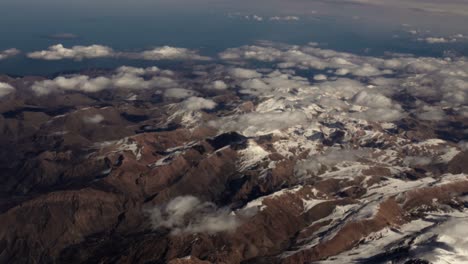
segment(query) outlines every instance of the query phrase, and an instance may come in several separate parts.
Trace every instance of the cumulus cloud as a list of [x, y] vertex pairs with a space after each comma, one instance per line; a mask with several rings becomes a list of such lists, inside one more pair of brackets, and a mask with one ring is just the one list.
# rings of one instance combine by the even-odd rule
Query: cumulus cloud
[[12, 57], [13, 57], [21, 53], [20, 50], [13, 48], [12, 49], [8, 49], [6, 50], [0, 51], [0, 60], [6, 59]]
[[82, 46], [74, 46], [70, 48], [66, 48], [61, 44], [56, 44], [58, 45], [51, 46], [46, 50], [39, 51], [28, 53], [27, 56], [32, 59], [53, 60], [71, 59], [80, 61], [78, 60], [97, 58], [112, 57], [116, 55], [112, 48], [105, 46], [100, 45]]
[[217, 80], [205, 85], [204, 87], [207, 89], [221, 90], [225, 90], [228, 89], [228, 85], [223, 81], [221, 80]]
[[313, 79], [317, 81], [324, 81], [328, 79], [328, 77], [326, 75], [322, 74], [318, 74], [314, 76]]
[[157, 67], [141, 68], [128, 67], [124, 66], [117, 69], [113, 75], [107, 76], [101, 76], [93, 78], [85, 75], [76, 75], [68, 77], [60, 76], [52, 80], [39, 81], [34, 83], [30, 88], [38, 95], [46, 95], [53, 92], [66, 91], [79, 91], [91, 93], [113, 88], [128, 89], [170, 88], [179, 85], [176, 81], [164, 75], [163, 71], [160, 71]]
[[4, 97], [5, 96], [14, 92], [15, 90], [15, 88], [9, 84], [7, 83], [0, 82], [0, 98]]
[[212, 100], [199, 97], [191, 97], [182, 102], [182, 107], [187, 110], [192, 111], [196, 111], [205, 109], [209, 110], [215, 108], [217, 104], [213, 101]]
[[241, 68], [234, 68], [230, 70], [229, 69], [229, 73], [232, 77], [242, 79], [246, 79], [257, 78], [262, 76], [261, 74], [254, 70]]
[[70, 59], [79, 61], [84, 59], [105, 58], [123, 58], [130, 59], [153, 60], [209, 60], [209, 57], [201, 56], [197, 52], [190, 49], [166, 46], [161, 47], [157, 47], [153, 49], [140, 52], [118, 52], [109, 47], [101, 45], [79, 46], [74, 46], [70, 48], [66, 48], [61, 44], [56, 44], [58, 45], [51, 46], [46, 50], [32, 52], [27, 54], [28, 57], [32, 59], [53, 60], [57, 60]]
[[358, 113], [354, 113], [350, 115], [352, 116], [373, 121], [382, 121], [386, 122], [401, 119], [404, 115], [400, 105], [394, 102], [389, 98], [379, 93], [373, 91], [363, 90], [353, 96], [352, 101], [355, 105], [364, 106], [369, 108], [368, 110]]
[[167, 205], [154, 208], [148, 211], [153, 229], [164, 228], [170, 229], [172, 234], [176, 235], [180, 234], [205, 233], [215, 233], [222, 232], [233, 231], [241, 224], [238, 218], [233, 212], [226, 208], [218, 208], [215, 204], [208, 202], [203, 202], [195, 196], [179, 196], [170, 201]]
[[139, 53], [124, 55], [125, 56], [132, 58], [132, 57], [147, 60], [210, 60], [210, 58], [200, 55], [195, 51], [184, 48], [180, 48], [167, 46], [162, 46], [164, 47], [159, 47]]
[[[241, 88], [240, 93], [258, 96], [268, 96], [277, 95], [283, 93], [288, 93], [292, 90], [301, 88], [309, 86], [310, 84], [306, 78], [287, 73], [283, 73], [279, 71], [273, 71], [261, 77], [257, 77], [249, 79], [245, 78], [249, 75], [245, 74], [239, 74], [237, 80], [236, 78], [237, 85]], [[258, 74], [253, 74], [248, 77], [257, 76], [262, 76]]]
[[336, 80], [320, 83], [318, 87], [323, 91], [331, 93], [336, 96], [342, 98], [346, 99], [350, 99], [359, 92], [365, 89], [365, 87], [361, 82], [354, 80], [346, 78], [341, 78]]
[[103, 120], [104, 122], [104, 117], [102, 115], [98, 114], [90, 116], [88, 116], [84, 117], [83, 120], [86, 123], [94, 124], [98, 124], [102, 122]]

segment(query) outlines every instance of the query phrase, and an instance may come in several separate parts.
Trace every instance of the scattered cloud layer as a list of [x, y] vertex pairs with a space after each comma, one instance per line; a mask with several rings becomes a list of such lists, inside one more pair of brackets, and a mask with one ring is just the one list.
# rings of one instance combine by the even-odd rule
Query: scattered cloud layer
[[236, 215], [226, 208], [218, 208], [215, 204], [208, 202], [203, 202], [196, 197], [192, 196], [179, 196], [170, 201], [167, 205], [149, 210], [150, 219], [154, 229], [163, 228], [170, 229], [173, 235], [188, 233], [213, 233], [233, 231], [238, 227], [240, 223]]
[[117, 69], [113, 75], [108, 76], [90, 77], [86, 75], [75, 75], [68, 77], [60, 76], [52, 80], [39, 81], [34, 83], [31, 88], [37, 95], [46, 95], [50, 93], [64, 91], [97, 92], [108, 89], [137, 89], [135, 90], [154, 88], [169, 88], [177, 86], [179, 84], [174, 79], [170, 78], [171, 72], [163, 71], [156, 67], [141, 68], [128, 67], [124, 66]]
[[[468, 97], [468, 64], [466, 58], [435, 58], [425, 57], [395, 56], [384, 58], [364, 56], [318, 48], [315, 43], [303, 46], [279, 44], [267, 42], [258, 45], [229, 49], [219, 54], [220, 58], [238, 64], [247, 64], [253, 61], [259, 61], [276, 65], [277, 69], [310, 70], [327, 71], [327, 75], [316, 75], [311, 78], [315, 83], [292, 74], [283, 73], [274, 77], [258, 73], [244, 74], [233, 74], [231, 69], [231, 76], [238, 79], [238, 85], [243, 88], [242, 93], [264, 97], [278, 97], [295, 91], [294, 95], [288, 95], [294, 106], [288, 106], [297, 109], [314, 103], [327, 111], [334, 110], [346, 113], [350, 117], [372, 121], [392, 122], [414, 113], [423, 120], [441, 120], [445, 118], [443, 107], [450, 107], [460, 114], [466, 113], [466, 101]], [[407, 112], [396, 102], [391, 98], [407, 93], [416, 98], [411, 111]]]
[[[217, 105], [212, 99], [203, 98], [205, 94], [209, 96], [234, 91], [243, 98], [248, 98], [258, 102], [253, 112], [232, 116], [225, 116], [208, 121], [210, 125], [222, 131], [237, 131], [247, 135], [255, 135], [273, 133], [322, 118], [330, 117], [373, 122], [395, 122], [407, 118], [416, 118], [424, 122], [444, 122], [449, 119], [449, 113], [468, 117], [468, 63], [465, 57], [446, 58], [416, 57], [398, 54], [389, 54], [384, 57], [375, 57], [359, 55], [320, 48], [315, 42], [302, 46], [268, 42], [260, 42], [256, 45], [227, 49], [219, 54], [220, 63], [195, 65], [190, 71], [193, 75], [189, 78], [174, 72], [160, 69], [156, 67], [146, 68], [122, 67], [113, 72], [99, 76], [77, 75], [61, 76], [54, 79], [35, 82], [30, 88], [38, 95], [44, 95], [55, 92], [77, 91], [84, 92], [97, 92], [108, 89], [131, 89], [135, 91], [146, 89], [155, 89], [154, 93], [161, 95], [164, 99], [177, 100], [183, 110], [194, 111], [214, 109]], [[188, 50], [165, 47], [145, 53], [138, 53], [138, 56], [148, 56], [154, 59], [171, 58], [184, 58], [179, 54], [189, 54], [188, 57], [199, 56]], [[87, 54], [87, 49], [72, 48], [70, 57], [84, 58], [88, 56], [95, 56], [100, 52]], [[258, 62], [262, 62], [263, 68], [257, 68]], [[412, 100], [401, 99], [403, 95]]]
[[147, 60], [209, 60], [209, 57], [201, 56], [195, 51], [184, 48], [180, 48], [167, 46], [159, 47], [153, 49], [140, 52], [119, 52], [109, 47], [100, 45], [80, 46], [74, 46], [70, 48], [66, 48], [61, 44], [56, 44], [58, 45], [51, 46], [46, 50], [32, 52], [27, 54], [27, 57], [32, 59], [49, 60], [57, 60], [70, 59], [80, 61], [84, 59], [107, 58], [121, 58]]

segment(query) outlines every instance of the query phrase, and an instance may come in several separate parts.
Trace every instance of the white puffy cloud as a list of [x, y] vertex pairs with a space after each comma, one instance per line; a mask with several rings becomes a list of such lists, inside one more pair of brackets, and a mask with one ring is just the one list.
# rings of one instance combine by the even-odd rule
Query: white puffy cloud
[[375, 108], [390, 108], [395, 106], [395, 105], [392, 101], [392, 100], [379, 93], [368, 91], [363, 90], [353, 96], [352, 100], [354, 104], [364, 106]]
[[15, 88], [9, 84], [7, 83], [0, 82], [0, 98], [4, 97], [5, 96], [14, 92], [15, 90]]
[[140, 52], [118, 52], [109, 47], [101, 45], [79, 46], [74, 46], [70, 48], [66, 48], [61, 44], [56, 44], [58, 45], [51, 46], [46, 50], [32, 52], [27, 54], [28, 57], [32, 59], [53, 60], [71, 59], [79, 61], [84, 59], [105, 58], [122, 58], [148, 60], [209, 60], [209, 57], [201, 56], [197, 52], [190, 49], [166, 46], [161, 47], [157, 47], [153, 49]]
[[205, 85], [204, 87], [207, 89], [221, 90], [225, 90], [228, 89], [228, 85], [223, 81], [221, 80], [217, 80]]
[[64, 91], [79, 91], [91, 93], [113, 88], [130, 89], [169, 88], [178, 86], [177, 81], [163, 75], [163, 71], [160, 71], [157, 67], [141, 68], [137, 68], [124, 66], [117, 69], [113, 75], [107, 76], [101, 76], [93, 78], [85, 75], [76, 75], [68, 77], [60, 76], [52, 80], [39, 81], [34, 83], [30, 88], [38, 95], [45, 95], [53, 92]]
[[206, 109], [210, 110], [211, 109], [215, 108], [217, 104], [213, 101], [212, 100], [199, 97], [191, 97], [182, 102], [182, 107], [187, 110], [192, 111], [196, 111]]
[[21, 53], [18, 49], [12, 48], [13, 49], [9, 49], [1, 51], [0, 52], [0, 60], [6, 59], [17, 55]]
[[83, 120], [86, 123], [94, 124], [98, 124], [102, 122], [103, 120], [104, 122], [104, 117], [102, 115], [98, 114], [90, 116], [88, 116], [84, 117]]
[[232, 77], [242, 79], [248, 79], [257, 78], [262, 76], [261, 74], [254, 70], [241, 68], [234, 68], [230, 70], [229, 69], [229, 73]]
[[330, 81], [321, 83], [319, 85], [320, 90], [325, 92], [330, 93], [337, 97], [341, 98], [350, 99], [359, 92], [365, 89], [366, 88], [363, 84], [358, 81], [350, 79], [345, 78], [341, 78], [334, 81]]
[[70, 48], [66, 48], [61, 44], [56, 44], [58, 45], [51, 46], [46, 50], [39, 51], [28, 53], [27, 56], [32, 59], [53, 60], [71, 59], [75, 60], [79, 60], [97, 58], [112, 57], [116, 55], [112, 48], [105, 46], [100, 45], [82, 46], [74, 46]]
[[[144, 51], [135, 55], [135, 58], [140, 58], [146, 60], [209, 60], [209, 57], [201, 56], [195, 51], [184, 48], [180, 48], [167, 46], [159, 47], [150, 50]], [[133, 56], [128, 56], [131, 57]]]
[[318, 74], [316, 75], [312, 78], [316, 81], [324, 81], [328, 79], [326, 75], [322, 74]]
[[268, 91], [272, 90], [270, 88], [263, 80], [259, 79], [255, 78], [257, 79], [251, 79], [243, 81], [240, 85], [243, 89], [241, 91], [242, 93], [249, 94], [259, 94], [260, 91], [260, 93], [263, 91]]
[[105, 77], [91, 78], [88, 76], [81, 75], [68, 78], [60, 76], [52, 80], [39, 81], [32, 85], [31, 89], [38, 95], [45, 95], [59, 90], [70, 91], [96, 92], [106, 89], [111, 85], [112, 81], [108, 78]]
[[238, 217], [227, 208], [219, 208], [213, 203], [200, 201], [197, 197], [191, 196], [179, 196], [170, 201], [166, 206], [156, 207], [148, 211], [153, 229], [162, 228], [170, 229], [172, 234], [175, 235], [187, 233], [212, 233], [234, 231], [240, 224]]
[[190, 90], [182, 88], [170, 88], [172, 89], [168, 89], [164, 92], [164, 96], [168, 98], [180, 99], [184, 99], [195, 95], [196, 93], [192, 90]]

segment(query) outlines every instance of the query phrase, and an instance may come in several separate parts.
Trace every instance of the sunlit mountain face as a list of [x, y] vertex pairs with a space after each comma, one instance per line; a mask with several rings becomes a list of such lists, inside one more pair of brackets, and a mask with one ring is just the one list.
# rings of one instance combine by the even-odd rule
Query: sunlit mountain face
[[417, 263], [468, 263], [468, 27], [468, 0], [390, 0], [257, 0], [249, 1], [181, 0], [91, 1], [19, 0], [0, 3], [0, 221], [0, 263]]

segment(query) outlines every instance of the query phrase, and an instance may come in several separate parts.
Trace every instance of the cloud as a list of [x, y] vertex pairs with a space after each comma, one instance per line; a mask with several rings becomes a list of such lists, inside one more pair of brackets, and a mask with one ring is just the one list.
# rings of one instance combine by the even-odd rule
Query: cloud
[[0, 83], [0, 98], [4, 97], [5, 96], [14, 92], [15, 92], [15, 88], [9, 84], [1, 82]]
[[450, 40], [440, 37], [441, 38], [433, 37], [428, 37], [424, 39], [424, 41], [430, 44], [441, 43], [448, 43], [449, 41]]
[[[316, 103], [322, 107], [328, 107], [325, 111], [332, 109], [343, 112], [349, 117], [373, 121], [391, 122], [402, 118], [410, 114], [414, 114], [422, 120], [441, 120], [447, 117], [441, 109], [445, 107], [452, 107], [457, 114], [462, 115], [468, 112], [464, 107], [468, 96], [468, 63], [465, 57], [448, 58], [415, 57], [404, 55], [394, 55], [390, 54], [385, 58], [358, 55], [319, 48], [314, 43], [303, 46], [264, 42], [254, 45], [228, 49], [220, 53], [219, 57], [226, 61], [247, 65], [253, 61], [267, 62], [281, 70], [311, 69], [324, 70], [337, 76], [329, 76], [330, 81], [317, 82], [311, 89], [309, 82], [296, 80], [298, 76], [293, 73], [286, 78], [271, 77], [264, 75], [260, 76], [237, 74], [230, 74], [236, 81], [237, 86], [242, 88], [239, 92], [263, 98], [268, 98], [289, 93], [294, 90], [298, 91], [301, 98], [295, 98], [296, 102], [293, 107], [298, 108], [302, 107], [306, 104]], [[405, 112], [399, 104], [390, 99], [406, 92], [418, 100], [411, 106], [412, 110]], [[325, 76], [317, 75], [315, 79], [321, 80]], [[302, 85], [293, 86], [292, 83], [302, 83]], [[350, 78], [337, 78], [345, 75]], [[366, 77], [358, 79], [352, 77]]]
[[169, 46], [157, 47], [153, 49], [140, 52], [118, 52], [109, 47], [100, 45], [80, 46], [74, 46], [70, 48], [66, 48], [61, 44], [56, 44], [58, 45], [51, 46], [46, 50], [32, 52], [27, 54], [27, 57], [32, 59], [51, 60], [57, 60], [70, 59], [80, 61], [84, 59], [107, 58], [120, 58], [146, 60], [210, 60], [210, 57], [201, 56], [195, 51], [184, 48], [171, 47]]
[[239, 92], [246, 94], [258, 94], [267, 91], [271, 91], [271, 90], [270, 86], [265, 83], [262, 79], [260, 79], [254, 78], [256, 79], [251, 79], [243, 81], [240, 85], [243, 89]]
[[314, 80], [319, 81], [324, 81], [328, 79], [326, 75], [322, 74], [317, 74], [319, 75], [315, 75], [313, 78]]
[[184, 48], [179, 48], [167, 46], [159, 47], [150, 50], [144, 51], [140, 53], [132, 54], [127, 54], [123, 55], [124, 57], [135, 58], [147, 60], [210, 60], [210, 57], [201, 56], [195, 51]]
[[428, 229], [428, 234], [424, 235], [429, 239], [421, 239], [417, 242], [415, 254], [417, 258], [424, 259], [433, 263], [466, 263], [468, 259], [468, 228], [466, 218], [460, 217], [453, 217], [447, 221], [444, 222], [429, 230]]
[[437, 107], [427, 106], [426, 105], [421, 108], [421, 111], [423, 111], [417, 114], [417, 115], [419, 119], [423, 120], [434, 121], [438, 121], [445, 120], [447, 117], [445, 113], [442, 109]]
[[422, 41], [423, 41], [429, 44], [436, 44], [447, 43], [456, 42], [457, 40], [453, 38], [451, 39], [446, 38], [442, 37], [428, 37], [424, 38], [420, 38], [417, 40]]
[[245, 18], [250, 19], [257, 21], [263, 21], [264, 19], [263, 17], [256, 15], [251, 15], [253, 16], [248, 16]]
[[269, 18], [270, 21], [298, 21], [301, 19], [297, 16], [282, 16], [284, 17], [278, 16], [274, 16]]
[[230, 70], [229, 69], [229, 73], [232, 77], [242, 79], [248, 79], [257, 78], [262, 76], [261, 74], [254, 70], [241, 68], [234, 68]]
[[213, 203], [200, 201], [197, 197], [191, 196], [179, 196], [170, 201], [166, 206], [156, 207], [148, 211], [153, 229], [164, 228], [170, 229], [173, 235], [198, 233], [209, 233], [211, 234], [221, 232], [234, 231], [240, 224], [238, 217], [227, 208], [219, 208]]
[[224, 90], [228, 89], [228, 85], [223, 81], [221, 80], [217, 80], [205, 85], [204, 88], [209, 89], [220, 90]]
[[160, 71], [157, 67], [141, 68], [137, 68], [124, 66], [117, 69], [113, 75], [107, 76], [101, 76], [93, 78], [85, 75], [76, 75], [68, 77], [60, 76], [52, 80], [39, 81], [34, 83], [30, 88], [38, 95], [46, 95], [53, 92], [66, 91], [78, 91], [91, 93], [113, 88], [122, 89], [139, 89], [162, 88], [166, 89], [172, 87], [178, 86], [178, 82], [166, 76], [164, 76], [166, 72]]
[[17, 49], [13, 48], [12, 49], [8, 49], [6, 50], [0, 51], [0, 60], [6, 59], [12, 57], [13, 57], [21, 53], [21, 51]]
[[192, 111], [196, 111], [205, 109], [209, 110], [215, 108], [217, 105], [213, 100], [207, 99], [199, 97], [191, 97], [182, 102], [182, 107], [187, 110]]
[[100, 45], [82, 46], [74, 46], [70, 48], [66, 48], [61, 44], [56, 44], [58, 45], [50, 46], [47, 50], [32, 52], [27, 54], [27, 58], [28, 57], [32, 59], [53, 60], [71, 59], [79, 61], [85, 59], [102, 58], [115, 56], [115, 53], [112, 48], [105, 46]]
[[83, 120], [86, 123], [94, 124], [98, 124], [102, 122], [103, 120], [104, 122], [104, 117], [102, 115], [98, 114], [96, 114], [96, 115], [84, 117]]

